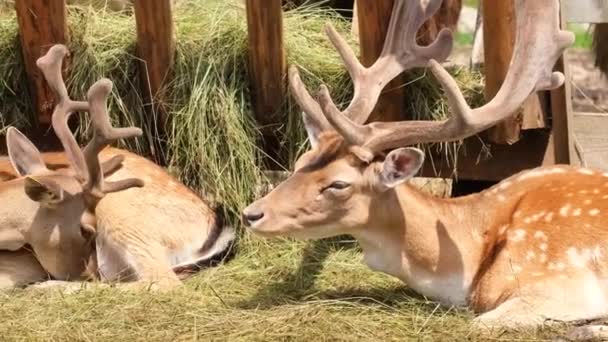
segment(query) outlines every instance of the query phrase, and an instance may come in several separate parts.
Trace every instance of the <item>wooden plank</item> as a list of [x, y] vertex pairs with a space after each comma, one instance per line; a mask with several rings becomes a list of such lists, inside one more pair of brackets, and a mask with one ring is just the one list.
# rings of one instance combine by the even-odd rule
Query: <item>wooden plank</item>
[[281, 0], [246, 0], [249, 46], [249, 69], [251, 88], [256, 119], [259, 125], [263, 127], [270, 125], [278, 125], [281, 121], [281, 110], [284, 99], [286, 80], [286, 65]]
[[143, 90], [149, 107], [157, 116], [160, 122], [151, 127], [158, 127], [163, 130], [166, 117], [166, 113], [163, 106], [166, 86], [171, 76], [171, 71], [174, 63], [175, 47], [174, 26], [172, 16], [172, 0], [135, 0], [134, 5], [137, 33], [137, 47], [138, 57], [142, 59]]
[[[30, 90], [38, 115], [38, 122], [46, 124], [50, 124], [52, 112], [55, 105], [55, 96], [52, 90], [48, 87], [42, 74], [35, 64], [37, 59], [46, 53], [51, 46], [58, 43], [67, 44], [68, 38], [66, 5], [64, 0], [50, 0], [46, 1], [32, 0], [20, 0], [15, 2], [22, 52]], [[68, 64], [67, 60], [64, 65]]]
[[[483, 12], [485, 75], [486, 79], [485, 96], [487, 100], [491, 100], [496, 94], [502, 85], [509, 68], [516, 36], [515, 29], [516, 20], [513, 0], [484, 0], [482, 8]], [[490, 142], [501, 144], [512, 144], [520, 140], [521, 129], [541, 128], [546, 125], [538, 96], [533, 95], [522, 105], [522, 111], [505, 120], [486, 132], [487, 137]]]
[[608, 1], [604, 0], [562, 0], [562, 7], [566, 15], [567, 22], [582, 23], [608, 23]]
[[[556, 62], [555, 70], [563, 72], [566, 77], [566, 81], [563, 86], [551, 91], [550, 92], [550, 98], [552, 121], [552, 128], [554, 136], [554, 151], [557, 164], [578, 164], [577, 159], [571, 157], [575, 156], [575, 151], [571, 129], [572, 119], [571, 86], [569, 80], [570, 73], [568, 64], [564, 62], [564, 55]], [[566, 25], [565, 12], [561, 11], [561, 21], [562, 27]]]
[[[382, 50], [388, 27], [393, 7], [394, 0], [373, 1], [367, 0], [356, 0], [357, 12], [357, 20], [360, 45], [360, 57], [361, 63], [365, 66], [369, 66], [373, 64], [379, 56]], [[405, 89], [403, 86], [405, 80], [403, 76], [399, 76], [387, 85], [368, 121], [393, 121], [402, 120], [407, 118], [403, 110], [403, 106], [405, 94]]]
[[[449, 165], [448, 161], [445, 156], [445, 151], [438, 152], [433, 149], [427, 155], [428, 160], [424, 165], [421, 176], [432, 177], [452, 178], [456, 175], [459, 180], [484, 181], [496, 182], [504, 179], [521, 171], [544, 165], [555, 165], [555, 159], [553, 145], [553, 135], [546, 130], [528, 130], [522, 132], [522, 138], [517, 142], [511, 145], [499, 144], [483, 144], [477, 136], [464, 140], [464, 146], [459, 148], [457, 170], [455, 174], [453, 165]], [[490, 156], [485, 152], [490, 151]]]

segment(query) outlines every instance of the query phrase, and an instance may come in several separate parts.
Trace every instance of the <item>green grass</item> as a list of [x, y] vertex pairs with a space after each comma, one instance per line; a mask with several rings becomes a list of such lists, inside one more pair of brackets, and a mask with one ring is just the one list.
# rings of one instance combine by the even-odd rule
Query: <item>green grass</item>
[[64, 295], [56, 291], [19, 290], [0, 296], [0, 334], [3, 340], [102, 341], [194, 341], [395, 341], [414, 340], [437, 341], [546, 340], [562, 332], [559, 328], [519, 332], [498, 332], [492, 335], [481, 335], [470, 327], [471, 313], [465, 310], [441, 307], [407, 289], [405, 285], [390, 277], [370, 270], [360, 262], [361, 255], [357, 246], [347, 239], [312, 242], [263, 241], [245, 238], [249, 248], [227, 264], [205, 271], [186, 281], [184, 287], [169, 293], [160, 294], [143, 292], [133, 293], [104, 289]]

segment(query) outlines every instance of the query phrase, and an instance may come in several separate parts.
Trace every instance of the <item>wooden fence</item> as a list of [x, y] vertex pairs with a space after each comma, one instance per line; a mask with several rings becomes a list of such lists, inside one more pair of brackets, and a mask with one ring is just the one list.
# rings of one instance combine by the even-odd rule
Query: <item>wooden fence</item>
[[[552, 113], [565, 115], [551, 95], [557, 92], [533, 96], [523, 110], [522, 114], [490, 130], [486, 139], [494, 143], [493, 158], [479, 162], [475, 157], [485, 147], [475, 138], [466, 142], [468, 152], [460, 158], [459, 173], [461, 177], [472, 179], [498, 180], [522, 169], [555, 162], [568, 162], [566, 157], [560, 156], [560, 152], [569, 137], [563, 131], [568, 125], [556, 126], [558, 132], [552, 134], [536, 129], [546, 127], [546, 118]], [[282, 15], [283, 0], [246, 0], [250, 59], [251, 90], [256, 119], [261, 127], [271, 126], [281, 120], [280, 112], [283, 100], [286, 88], [286, 67]], [[141, 61], [143, 80], [142, 93], [146, 94], [150, 111], [155, 111], [161, 115], [149, 116], [164, 120], [162, 86], [170, 80], [175, 51], [174, 26], [171, 9], [172, 0], [134, 0], [135, 24], [137, 28], [137, 52]], [[65, 0], [20, 0], [16, 2], [23, 53], [30, 86], [40, 123], [49, 123], [55, 99], [35, 66], [35, 62], [52, 44], [69, 42]], [[484, 0], [483, 10], [485, 21], [492, 24], [485, 25], [485, 54], [487, 86], [486, 95], [491, 98], [500, 86], [507, 70], [512, 52], [514, 36], [513, 0]], [[363, 64], [370, 64], [380, 53], [394, 0], [356, 0], [358, 6], [366, 10], [358, 10], [359, 32]], [[396, 120], [403, 116], [401, 111], [405, 89], [397, 86], [398, 90], [383, 95], [371, 119], [376, 120]], [[443, 176], [450, 176], [453, 166], [446, 166], [443, 156], [437, 155], [433, 170], [425, 170], [429, 174], [444, 170]], [[530, 134], [522, 134], [522, 130], [531, 130]], [[151, 126], [164, 127], [161, 123]], [[518, 160], [512, 160], [515, 153]]]

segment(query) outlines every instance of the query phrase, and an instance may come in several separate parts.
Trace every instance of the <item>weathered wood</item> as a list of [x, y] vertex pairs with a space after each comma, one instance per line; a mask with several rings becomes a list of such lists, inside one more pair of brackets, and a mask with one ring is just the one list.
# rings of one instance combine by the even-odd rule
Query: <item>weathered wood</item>
[[562, 7], [566, 15], [566, 20], [569, 22], [584, 23], [608, 23], [608, 1], [604, 0], [562, 0]]
[[[570, 164], [572, 162], [576, 163], [576, 158], [570, 158], [575, 155], [575, 150], [571, 132], [572, 118], [571, 86], [569, 80], [570, 73], [568, 64], [564, 62], [564, 55], [556, 62], [555, 70], [563, 72], [566, 77], [566, 82], [560, 87], [550, 92], [550, 98], [552, 121], [552, 127], [554, 138], [554, 146], [556, 163]], [[565, 13], [562, 9], [561, 14], [561, 23], [562, 27], [566, 27], [566, 18]]]
[[164, 146], [159, 142], [164, 141], [165, 127], [168, 119], [165, 99], [167, 90], [166, 85], [170, 82], [175, 53], [175, 46], [174, 25], [172, 15], [172, 0], [134, 0], [134, 9], [137, 33], [137, 53], [141, 61], [140, 65], [141, 85], [148, 114], [147, 126], [156, 129], [153, 133], [160, 138], [154, 140], [152, 153], [158, 163], [164, 163], [165, 159], [162, 153]]
[[[393, 7], [394, 0], [373, 1], [367, 0], [356, 0], [357, 12], [358, 17], [357, 21], [360, 46], [360, 57], [361, 63], [365, 66], [369, 66], [373, 64], [379, 56], [382, 50], [390, 19]], [[403, 86], [405, 83], [403, 76], [399, 76], [387, 85], [374, 110], [370, 116], [369, 121], [393, 121], [402, 120], [407, 118], [403, 110], [405, 91]]]
[[143, 90], [149, 105], [158, 113], [161, 120], [166, 119], [163, 107], [166, 85], [170, 80], [172, 68], [174, 63], [175, 46], [174, 26], [172, 16], [172, 0], [157, 0], [153, 1], [143, 0], [135, 0], [134, 5], [137, 33], [137, 47], [138, 57], [142, 59]]
[[[500, 89], [509, 68], [515, 41], [515, 12], [513, 0], [484, 0], [482, 8], [483, 12], [485, 75], [486, 79], [485, 96], [487, 100], [492, 99]], [[524, 104], [521, 111], [486, 132], [489, 141], [498, 144], [512, 144], [519, 141], [521, 130], [545, 127], [545, 121], [538, 97], [535, 93]]]
[[500, 181], [521, 171], [544, 165], [551, 165], [555, 164], [554, 148], [552, 142], [554, 140], [552, 134], [546, 130], [528, 130], [522, 132], [522, 139], [511, 145], [502, 144], [490, 146], [491, 155], [487, 154], [488, 146], [480, 141], [477, 137], [466, 139], [463, 147], [459, 149], [457, 171], [454, 173], [454, 166], [449, 164], [444, 151], [437, 151], [433, 149], [427, 153], [428, 162], [425, 163], [420, 175], [427, 177], [437, 177], [450, 178], [456, 175], [459, 180], [484, 181]]
[[286, 63], [283, 38], [282, 5], [282, 0], [246, 0], [249, 46], [249, 69], [252, 97], [257, 122], [262, 128], [278, 124], [281, 120], [281, 109], [284, 99], [286, 80]]
[[[25, 68], [28, 78], [29, 87], [38, 115], [38, 122], [46, 124], [50, 123], [52, 112], [56, 104], [54, 92], [48, 87], [42, 74], [35, 64], [37, 59], [46, 53], [51, 46], [58, 43], [65, 44], [68, 40], [66, 4], [64, 0], [50, 0], [46, 1], [34, 0], [17, 0], [15, 5], [19, 27], [19, 32]], [[67, 65], [68, 61], [63, 64]]]

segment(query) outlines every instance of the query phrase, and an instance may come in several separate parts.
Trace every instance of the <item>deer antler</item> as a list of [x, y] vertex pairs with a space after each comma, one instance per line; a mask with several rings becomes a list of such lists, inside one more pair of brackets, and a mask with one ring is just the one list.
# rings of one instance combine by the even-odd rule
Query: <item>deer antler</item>
[[[98, 159], [98, 154], [107, 146], [114, 141], [119, 139], [140, 136], [142, 133], [141, 129], [135, 127], [121, 128], [112, 127], [106, 107], [106, 102], [112, 88], [112, 82], [107, 79], [98, 80], [89, 90], [87, 96], [87, 102], [70, 100], [61, 71], [63, 58], [70, 53], [64, 45], [54, 45], [45, 56], [38, 59], [37, 63], [49, 85], [57, 95], [59, 102], [53, 113], [52, 120], [52, 125], [64, 148], [69, 159], [83, 185], [84, 192], [93, 197], [92, 208], [105, 194], [123, 190], [133, 187], [143, 187], [143, 182], [138, 179], [127, 179], [116, 182], [104, 182], [103, 168]], [[93, 138], [82, 151], [68, 126], [68, 120], [75, 111], [88, 111], [91, 116], [94, 133]], [[110, 162], [114, 164], [116, 160]], [[116, 165], [111, 165], [113, 169]]]
[[[320, 101], [323, 114], [335, 129], [350, 143], [364, 147], [375, 152], [416, 143], [450, 141], [466, 138], [493, 126], [512, 115], [529, 95], [536, 91], [553, 89], [562, 85], [565, 79], [564, 75], [558, 72], [552, 72], [552, 68], [565, 49], [574, 42], [574, 35], [559, 28], [559, 0], [516, 0], [516, 9], [517, 29], [515, 46], [510, 68], [502, 86], [494, 98], [488, 104], [476, 109], [470, 109], [455, 81], [437, 61], [431, 59], [427, 64], [444, 89], [452, 114], [449, 119], [441, 121], [410, 121], [383, 123], [377, 122], [365, 125], [342, 114], [335, 106], [325, 86], [321, 88]], [[421, 0], [411, 1], [417, 3]]]
[[[373, 65], [367, 68], [360, 63], [352, 50], [346, 42], [337, 32], [331, 24], [325, 25], [325, 32], [339, 53], [354, 83], [354, 96], [349, 106], [341, 114], [358, 124], [362, 124], [366, 122], [374, 108], [383, 89], [389, 82], [403, 72], [412, 68], [425, 66], [432, 57], [442, 61], [448, 57], [452, 49], [452, 32], [448, 29], [443, 29], [438, 35], [435, 41], [429, 45], [424, 47], [417, 44], [416, 37], [418, 31], [422, 26], [441, 6], [441, 0], [418, 1], [412, 6], [407, 6], [404, 0], [396, 0], [394, 6], [387, 34], [381, 55]], [[300, 79], [296, 67], [292, 66], [290, 70], [290, 83], [292, 92], [297, 101], [309, 118], [325, 129], [331, 128], [317, 102], [313, 100]], [[333, 106], [335, 111], [340, 111]]]

